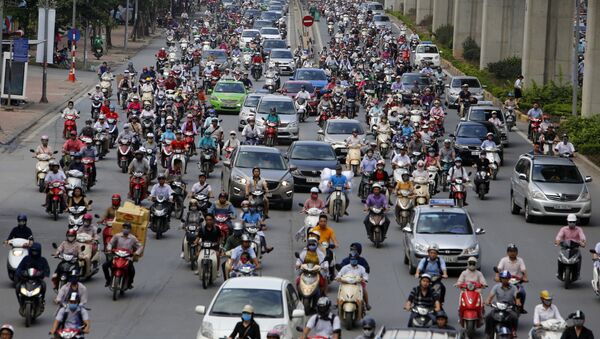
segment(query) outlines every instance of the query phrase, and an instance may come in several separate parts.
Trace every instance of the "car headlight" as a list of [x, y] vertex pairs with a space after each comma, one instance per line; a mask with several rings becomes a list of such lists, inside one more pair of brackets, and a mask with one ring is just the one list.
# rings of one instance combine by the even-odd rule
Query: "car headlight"
[[201, 335], [204, 337], [212, 339], [214, 335], [214, 331], [213, 328], [212, 323], [204, 321], [202, 322]]
[[478, 254], [479, 250], [479, 246], [478, 244], [474, 244], [474, 245], [463, 250], [463, 255], [474, 255]]
[[241, 107], [241, 103], [237, 103], [236, 105], [237, 107]]
[[536, 190], [532, 190], [531, 195], [531, 196], [533, 199], [546, 200], [546, 195], [545, 197], [544, 193], [539, 190], [535, 189]]
[[415, 252], [421, 254], [427, 253], [427, 251], [428, 247], [426, 245], [419, 243], [415, 243]]
[[433, 59], [438, 60], [439, 58], [439, 56], [437, 55], [433, 57], [435, 58]]
[[579, 200], [582, 201], [586, 201], [590, 200], [590, 196], [589, 192], [585, 186], [582, 192], [579, 197]]
[[288, 124], [288, 127], [297, 127], [298, 125], [299, 124], [295, 121], [291, 122]]
[[284, 187], [286, 187], [290, 185], [290, 183], [286, 180], [285, 180], [281, 182], [281, 185]]
[[217, 97], [211, 96], [211, 100], [216, 101], [221, 101], [219, 97]]
[[275, 67], [275, 62], [271, 62], [273, 61], [269, 62], [268, 67]]
[[234, 176], [234, 180], [239, 183], [243, 185], [245, 185], [247, 183], [247, 179], [244, 177], [240, 176], [236, 176], [235, 178]]

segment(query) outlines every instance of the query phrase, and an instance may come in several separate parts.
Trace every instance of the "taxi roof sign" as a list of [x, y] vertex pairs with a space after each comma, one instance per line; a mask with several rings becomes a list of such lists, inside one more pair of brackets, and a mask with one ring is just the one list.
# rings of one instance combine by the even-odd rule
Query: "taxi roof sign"
[[455, 205], [455, 203], [454, 199], [430, 199], [429, 205], [432, 206], [452, 207], [456, 206]]

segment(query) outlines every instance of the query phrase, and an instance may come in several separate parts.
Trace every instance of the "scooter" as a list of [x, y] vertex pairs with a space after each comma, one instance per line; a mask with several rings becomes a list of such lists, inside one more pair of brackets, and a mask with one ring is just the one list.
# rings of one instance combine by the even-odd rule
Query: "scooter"
[[203, 173], [207, 174], [208, 176], [214, 169], [214, 164], [213, 159], [215, 151], [211, 148], [205, 147], [206, 148], [202, 148], [201, 152], [200, 161], [198, 164], [199, 169], [201, 169]]
[[221, 233], [221, 239], [227, 239], [227, 238], [229, 234], [229, 222], [231, 218], [231, 216], [227, 214], [220, 213], [215, 216], [215, 224], [220, 231]]
[[203, 242], [200, 246], [200, 252], [198, 256], [197, 262], [199, 273], [199, 278], [202, 282], [203, 289], [205, 289], [210, 285], [214, 284], [217, 274], [218, 270], [217, 263], [217, 252], [213, 248], [215, 244], [208, 242]]
[[409, 191], [407, 190], [401, 190], [398, 196], [396, 201], [395, 212], [396, 221], [401, 228], [407, 226], [410, 221], [412, 214], [414, 206], [414, 200]]
[[132, 256], [133, 256], [131, 251], [127, 249], [120, 248], [112, 249], [112, 257], [111, 261], [112, 265], [111, 270], [111, 281], [109, 288], [113, 293], [113, 301], [116, 301], [119, 297], [124, 295], [124, 292], [128, 289], [129, 275], [129, 265], [131, 264]]
[[82, 339], [84, 338], [83, 334], [83, 329], [81, 328], [63, 328], [57, 330], [55, 336], [55, 338], [62, 339]]
[[167, 231], [169, 228], [168, 207], [167, 204], [169, 197], [161, 195], [157, 197], [156, 196], [156, 200], [150, 209], [150, 229], [156, 233], [155, 236], [157, 240], [162, 238], [163, 233]]
[[415, 204], [418, 205], [426, 205], [429, 200], [429, 191], [430, 193], [429, 184], [429, 178], [418, 177], [414, 179], [415, 188], [414, 186]]
[[492, 180], [496, 180], [500, 164], [501, 164], [501, 160], [498, 154], [498, 149], [496, 148], [488, 147], [483, 150], [486, 154], [486, 158], [487, 158], [489, 162], [489, 166], [491, 170], [491, 174]]
[[316, 309], [316, 303], [320, 296], [319, 282], [321, 277], [321, 269], [320, 265], [316, 265], [312, 264], [302, 264], [300, 268], [300, 273], [297, 286], [298, 293], [304, 307], [305, 312], [308, 314], [314, 312]]
[[348, 98], [346, 104], [346, 112], [349, 119], [353, 119], [356, 113], [356, 100], [353, 98]]
[[266, 122], [266, 126], [264, 134], [264, 145], [268, 147], [272, 147], [276, 144], [277, 136], [277, 124], [273, 122]]
[[482, 171], [477, 171], [474, 180], [474, 189], [476, 193], [477, 193], [480, 200], [484, 200], [486, 195], [489, 191], [490, 180], [490, 176], [488, 172], [484, 170], [480, 170]]
[[148, 177], [150, 181], [156, 178], [157, 174], [157, 162], [154, 149], [149, 148], [145, 150], [145, 154], [144, 157], [148, 162], [150, 166], [150, 170], [148, 174]]
[[28, 255], [28, 248], [30, 240], [28, 239], [16, 238], [12, 238], [14, 239], [8, 240], [8, 244], [10, 247], [9, 253], [7, 259], [7, 268], [8, 276], [11, 281], [15, 282], [15, 274], [16, 270], [23, 259], [25, 257]]
[[451, 189], [450, 187], [452, 198], [455, 202], [455, 205], [460, 208], [464, 207], [466, 188], [466, 184], [463, 180], [462, 178], [455, 178], [453, 182], [451, 184]]
[[80, 252], [84, 258], [90, 258], [80, 260], [80, 264], [79, 264], [82, 269], [79, 275], [85, 280], [89, 279], [95, 274], [99, 271], [99, 259], [100, 253], [97, 248], [97, 244], [94, 240], [93, 237], [86, 233], [78, 233], [76, 237], [76, 241], [81, 245], [81, 250]]
[[102, 57], [103, 53], [103, 41], [101, 37], [99, 36], [95, 36], [92, 43], [93, 53], [94, 51], [94, 56], [98, 59], [100, 59]]
[[117, 123], [116, 119], [112, 118], [108, 118], [107, 121], [109, 128], [108, 128], [109, 148], [114, 148], [116, 139], [117, 138], [119, 133], [118, 130]]
[[[35, 182], [38, 189], [40, 193], [44, 192], [45, 188], [45, 178], [49, 170], [49, 161], [54, 157], [44, 153], [42, 153], [35, 156], [37, 160], [35, 167]], [[34, 149], [30, 149], [30, 152], [35, 153]], [[58, 151], [53, 151], [54, 154], [58, 153]]]
[[330, 197], [329, 202], [329, 210], [331, 215], [336, 222], [339, 222], [339, 220], [344, 213], [346, 209], [346, 200], [345, 195], [341, 186], [336, 186]]
[[63, 212], [62, 207], [64, 203], [63, 198], [65, 189], [64, 187], [64, 183], [60, 181], [54, 181], [49, 184], [49, 188], [48, 195], [50, 195], [50, 205], [46, 207], [47, 212], [52, 215], [55, 222], [58, 218], [58, 215]]
[[184, 206], [184, 202], [186, 194], [186, 186], [184, 182], [178, 177], [170, 184], [174, 192], [172, 196], [173, 202], [173, 211], [175, 218], [180, 219], [183, 217], [183, 213], [185, 208]]
[[506, 119], [506, 123], [508, 131], [511, 131], [514, 126], [516, 125], [515, 108], [514, 106], [507, 106], [506, 109], [505, 117]]
[[359, 322], [363, 317], [365, 313], [363, 298], [362, 281], [361, 277], [353, 275], [345, 275], [340, 278], [340, 286], [338, 290], [337, 302], [340, 321], [343, 322], [344, 326], [347, 330], [353, 330], [355, 322]]
[[43, 313], [45, 306], [41, 291], [42, 289], [42, 282], [44, 278], [43, 272], [40, 271], [34, 268], [30, 268], [21, 273], [22, 279], [23, 279], [17, 294], [19, 303], [19, 314], [25, 318], [25, 326], [28, 327]]
[[262, 65], [259, 63], [254, 63], [252, 66], [251, 72], [253, 77], [255, 81], [257, 81], [261, 78], [262, 74]]
[[361, 160], [361, 150], [359, 145], [355, 145], [357, 146], [350, 146], [348, 149], [347, 159], [347, 163], [350, 167], [351, 171], [356, 175], [358, 174], [358, 171]]
[[112, 76], [110, 76], [106, 75], [101, 77], [100, 85], [102, 93], [103, 93], [105, 98], [110, 98], [112, 95], [112, 80], [113, 80]]
[[134, 172], [130, 179], [129, 190], [131, 199], [134, 201], [134, 204], [139, 206], [146, 197], [147, 193], [146, 184], [146, 180], [142, 172]]
[[89, 191], [93, 187], [95, 183], [95, 179], [93, 171], [94, 166], [95, 162], [95, 159], [91, 157], [85, 157], [81, 160], [84, 165], [84, 173], [83, 183], [85, 183], [86, 190]]
[[369, 210], [369, 215], [368, 217], [370, 230], [372, 235], [370, 239], [374, 244], [376, 248], [380, 247], [385, 238], [385, 234], [384, 225], [386, 218], [383, 209], [372, 206]]
[[591, 282], [592, 286], [593, 289], [596, 295], [600, 296], [600, 253], [598, 253], [593, 249], [589, 250], [592, 255], [593, 267], [593, 278]]
[[416, 305], [412, 307], [411, 312], [413, 315], [412, 321], [408, 327], [421, 328], [430, 328], [433, 324], [433, 316], [435, 312], [433, 308], [420, 305]]
[[132, 155], [131, 140], [127, 139], [121, 139], [120, 144], [118, 150], [118, 158], [117, 156], [118, 162], [119, 167], [122, 173], [127, 173], [128, 167], [132, 159]]
[[461, 291], [459, 299], [459, 324], [464, 328], [468, 338], [475, 338], [475, 333], [477, 328], [483, 326], [483, 302], [480, 290], [484, 287], [479, 282], [466, 282], [458, 286]]
[[452, 160], [449, 158], [444, 158], [446, 159], [441, 159], [441, 165], [442, 169], [441, 173], [440, 184], [442, 188], [442, 191], [445, 192], [448, 190], [448, 183], [447, 179], [449, 171], [453, 164], [452, 165]]
[[361, 199], [366, 200], [368, 196], [371, 192], [373, 181], [371, 177], [373, 172], [369, 172], [363, 171], [361, 178], [361, 180], [358, 191]]
[[72, 206], [67, 209], [69, 214], [68, 221], [68, 228], [71, 229], [76, 229], [76, 230], [83, 225], [83, 216], [87, 211], [86, 207], [84, 206]]
[[97, 120], [98, 117], [100, 113], [102, 104], [101, 97], [95, 95], [92, 97], [91, 112], [92, 120]]
[[494, 338], [515, 338], [516, 329], [513, 329], [510, 321], [511, 313], [510, 311], [512, 310], [518, 313], [514, 306], [504, 303], [496, 302], [491, 304], [492, 310], [492, 318], [494, 321]]
[[560, 339], [563, 333], [566, 328], [566, 322], [556, 319], [547, 319], [549, 320], [542, 321], [536, 331], [537, 337], [535, 338], [532, 337], [530, 331], [529, 339]]
[[427, 169], [429, 176], [429, 195], [430, 197], [434, 196], [437, 192], [438, 184], [438, 167], [434, 166], [428, 166]]
[[[384, 160], [389, 151], [390, 147], [390, 135], [387, 133], [378, 133], [377, 136], [377, 142], [379, 146], [379, 151], [381, 155], [381, 156]], [[378, 130], [375, 125], [373, 130], [377, 131]]]
[[[67, 282], [71, 276], [77, 276], [81, 275], [79, 261], [77, 256], [70, 253], [62, 253], [55, 257], [61, 260], [57, 267], [56, 272], [56, 276], [51, 280], [56, 280], [55, 285], [59, 291]], [[58, 247], [54, 242], [52, 246], [56, 249]]]
[[185, 154], [185, 151], [181, 149], [174, 149], [170, 161], [170, 168], [175, 168], [175, 160], [177, 160], [181, 161], [181, 166], [184, 170], [184, 173], [188, 172], [187, 171], [187, 158]]
[[77, 131], [77, 125], [76, 120], [76, 119], [80, 118], [78, 114], [67, 114], [64, 118], [63, 137], [64, 139], [68, 139], [70, 135], [70, 132], [74, 130]]
[[560, 250], [558, 258], [558, 270], [557, 277], [564, 282], [565, 289], [569, 289], [572, 283], [573, 282], [579, 279], [582, 256], [579, 249], [580, 245], [577, 241], [565, 240], [560, 242]]
[[97, 152], [98, 158], [101, 159], [108, 153], [108, 149], [106, 149], [105, 144], [106, 146], [107, 132], [102, 127], [98, 127], [97, 129], [96, 127], [94, 138], [93, 137], [94, 142]]
[[305, 122], [306, 118], [308, 117], [308, 113], [307, 108], [308, 104], [306, 100], [303, 98], [298, 98], [295, 102], [295, 106], [298, 113], [299, 118], [300, 122]]
[[197, 241], [199, 237], [200, 225], [203, 220], [202, 219], [201, 214], [199, 218], [191, 218], [186, 220], [182, 219], [182, 223], [185, 223], [182, 227], [185, 231], [183, 239], [183, 246], [184, 260], [190, 263], [190, 269], [195, 272], [198, 268], [198, 246]]

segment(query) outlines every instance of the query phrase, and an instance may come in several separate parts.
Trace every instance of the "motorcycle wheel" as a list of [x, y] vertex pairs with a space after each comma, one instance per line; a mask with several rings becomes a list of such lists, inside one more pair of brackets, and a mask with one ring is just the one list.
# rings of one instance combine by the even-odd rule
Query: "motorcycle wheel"
[[358, 175], [358, 165], [351, 165], [352, 169], [352, 171], [356, 177], [357, 173]]
[[176, 210], [177, 219], [182, 219], [183, 215], [183, 210], [184, 210], [182, 202], [181, 202], [179, 198], [175, 203], [175, 212]]
[[190, 261], [190, 267], [192, 271], [196, 271], [198, 267], [197, 266], [197, 260], [194, 247], [193, 246], [189, 246], [188, 253], [189, 251]]
[[339, 220], [341, 212], [340, 213], [341, 206], [341, 202], [337, 201], [334, 204], [333, 214], [335, 223], [336, 222], [339, 222]]
[[566, 266], [563, 273], [564, 275], [564, 285], [565, 289], [569, 289], [571, 285], [572, 281], [572, 272], [571, 267], [567, 266]]
[[127, 166], [125, 166], [125, 163], [121, 163], [121, 171], [122, 173], [126, 173], [127, 171]]
[[207, 269], [206, 266], [203, 270], [202, 275], [202, 283], [203, 289], [207, 289], [210, 283], [210, 268]]
[[456, 199], [456, 203], [457, 207], [462, 208], [464, 205], [464, 200], [462, 199]]
[[447, 179], [445, 174], [443, 174], [441, 180], [442, 191], [445, 192], [447, 191]]
[[370, 189], [368, 185], [363, 185], [363, 188], [361, 197], [362, 199], [366, 199], [368, 197]]
[[33, 312], [31, 303], [26, 303], [24, 309], [25, 323], [25, 327], [30, 327], [33, 321], [33, 317], [32, 312]]
[[383, 238], [382, 232], [381, 230], [377, 228], [378, 229], [373, 230], [373, 241], [376, 248], [380, 248]]
[[475, 338], [475, 334], [477, 326], [477, 320], [464, 320], [465, 324], [465, 328], [466, 336], [470, 339]]
[[158, 240], [162, 238], [163, 227], [162, 223], [163, 223], [162, 219], [159, 219], [159, 220], [155, 226], [156, 233], [155, 238]]
[[206, 174], [208, 175], [210, 172], [210, 165], [208, 161], [205, 161], [202, 165], [202, 171]]
[[121, 290], [121, 283], [122, 277], [114, 277], [112, 282], [113, 300], [114, 301], [118, 300], [120, 288]]
[[492, 176], [492, 180], [496, 180], [498, 171], [497, 169], [493, 171]]
[[134, 194], [134, 204], [136, 205], [140, 205], [141, 201], [141, 192], [138, 190], [136, 190]]
[[45, 184], [44, 179], [39, 179], [38, 182], [38, 189], [40, 193], [43, 193], [45, 189]]
[[54, 221], [56, 221], [58, 218], [59, 208], [58, 203], [57, 201], [53, 201], [52, 206], [52, 212]]
[[354, 312], [345, 312], [344, 321], [344, 326], [348, 331], [352, 330], [354, 326]]
[[480, 200], [484, 200], [485, 198], [485, 187], [484, 189], [483, 185], [480, 185], [479, 189], [478, 190], [478, 196]]
[[93, 180], [89, 179], [91, 180], [87, 180], [86, 187], [87, 191], [91, 191], [91, 189], [93, 185]]
[[311, 305], [311, 298], [302, 297], [302, 301], [306, 314], [310, 314], [311, 310], [312, 312]]

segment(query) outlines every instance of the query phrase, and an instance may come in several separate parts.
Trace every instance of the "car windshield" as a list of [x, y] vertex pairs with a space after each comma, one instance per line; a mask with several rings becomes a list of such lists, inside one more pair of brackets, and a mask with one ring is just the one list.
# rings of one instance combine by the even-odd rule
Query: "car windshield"
[[321, 70], [299, 70], [297, 73], [296, 80], [325, 80], [326, 82], [327, 78], [325, 72]]
[[261, 35], [259, 31], [243, 31], [242, 33], [242, 37], [245, 38], [253, 38]]
[[264, 19], [271, 20], [275, 20], [279, 18], [279, 15], [277, 13], [273, 12], [264, 12], [261, 14], [261, 18]]
[[359, 123], [338, 123], [332, 122], [327, 124], [327, 134], [347, 134], [347, 135], [351, 134], [353, 129], [357, 129], [358, 130], [358, 134], [364, 134], [362, 127]]
[[314, 87], [309, 83], [286, 83], [284, 86], [288, 93], [296, 93], [300, 91], [302, 85], [303, 86], [304, 86], [306, 91], [310, 93], [314, 93]]
[[211, 56], [216, 59], [227, 59], [227, 55], [225, 51], [219, 50], [207, 50], [209, 51], [204, 51], [202, 54], [203, 59], [208, 59], [210, 55]]
[[479, 139], [485, 138], [486, 134], [488, 133], [488, 129], [483, 125], [462, 125], [459, 129], [457, 135], [457, 137], [464, 138], [481, 138]]
[[433, 45], [419, 45], [421, 46], [417, 46], [417, 48], [416, 52], [419, 53], [425, 53], [427, 54], [438, 53], [437, 47]]
[[279, 33], [278, 29], [277, 28], [267, 27], [263, 27], [261, 30], [261, 34], [264, 35], [278, 35]]
[[269, 152], [247, 151], [241, 150], [237, 158], [235, 166], [239, 168], [253, 168], [258, 167], [262, 169], [275, 170], [286, 170], [287, 168], [282, 156], [279, 153]]
[[576, 166], [572, 165], [560, 165], [540, 164], [536, 164], [533, 168], [533, 175], [532, 177], [534, 182], [562, 183], [573, 184], [579, 184], [583, 183], [583, 179]]
[[245, 107], [255, 107], [257, 106], [260, 99], [260, 96], [252, 95], [250, 96], [248, 96], [245, 101], [244, 104]]
[[388, 22], [390, 21], [389, 17], [385, 16], [375, 16], [374, 19], [374, 21], [379, 22]]
[[480, 88], [481, 86], [478, 80], [473, 78], [457, 78], [459, 79], [454, 79], [453, 78], [451, 87], [456, 88], [460, 88], [463, 84], [467, 84], [470, 88]]
[[[258, 113], [266, 114], [270, 113], [271, 109], [275, 108], [277, 113], [280, 115], [287, 115], [296, 114], [296, 110], [294, 104], [292, 100], [262, 100], [258, 109]], [[288, 97], [283, 97], [286, 98]]]
[[428, 77], [420, 75], [421, 74], [404, 74], [402, 77], [402, 83], [405, 84], [410, 85], [414, 84], [415, 81], [419, 81], [419, 85], [429, 85], [429, 81]]
[[218, 82], [215, 87], [214, 92], [219, 93], [244, 93], [245, 89], [243, 83], [239, 82]]
[[268, 39], [270, 40], [265, 40], [262, 45], [264, 49], [287, 48], [287, 43], [285, 40], [277, 39]]
[[254, 318], [283, 318], [283, 305], [281, 292], [276, 290], [248, 289], [226, 289], [221, 290], [213, 304], [210, 314], [214, 316], [240, 317], [242, 308], [248, 304], [254, 306]]
[[368, 8], [371, 10], [383, 10], [383, 6], [380, 4], [369, 4]]
[[466, 214], [462, 213], [444, 212], [445, 213], [433, 212], [428, 213], [420, 213], [417, 223], [417, 227], [416, 232], [420, 234], [473, 234], [472, 228]]
[[272, 26], [272, 22], [271, 22], [267, 20], [256, 20], [254, 23], [254, 28], [259, 28]]
[[272, 50], [270, 56], [271, 54], [271, 58], [286, 59], [292, 59], [293, 57], [292, 53], [288, 50]]
[[[474, 121], [488, 121], [491, 117], [492, 116], [491, 112], [494, 111], [498, 112], [501, 110], [497, 109], [482, 110], [480, 109], [472, 109], [469, 116], [469, 120]], [[498, 113], [497, 116], [499, 120], [503, 122], [504, 118], [502, 114]]]
[[327, 145], [297, 145], [292, 149], [291, 159], [300, 160], [336, 160], [336, 156], [331, 146]]
[[259, 10], [249, 10], [244, 13], [244, 17], [248, 18], [252, 17], [254, 18], [261, 14]]

